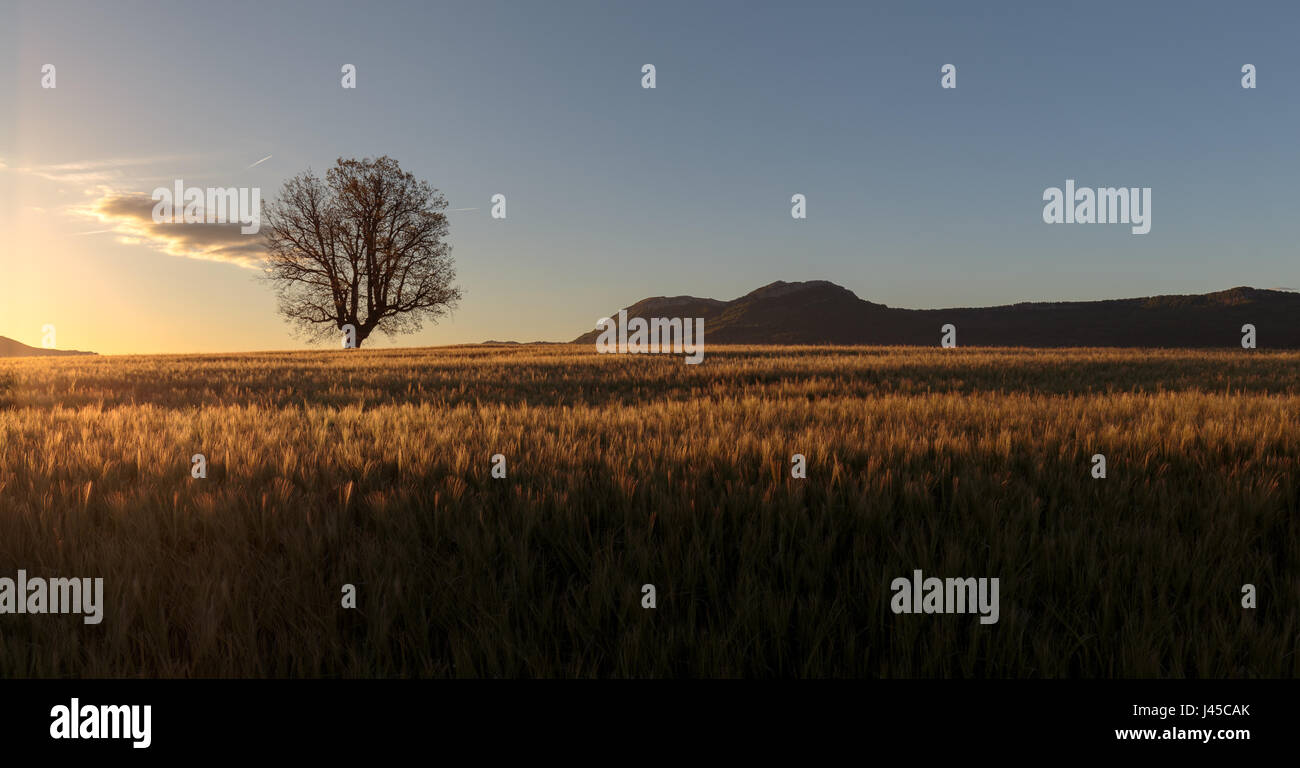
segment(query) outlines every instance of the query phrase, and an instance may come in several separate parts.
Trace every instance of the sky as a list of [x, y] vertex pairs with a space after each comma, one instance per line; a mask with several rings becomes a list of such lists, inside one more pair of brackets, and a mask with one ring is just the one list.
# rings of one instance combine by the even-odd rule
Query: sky
[[[453, 314], [413, 335], [371, 338], [370, 346], [421, 346], [497, 340], [571, 340], [617, 309], [649, 296], [687, 294], [729, 300], [775, 280], [829, 279], [876, 303], [922, 308], [1208, 292], [1238, 286], [1300, 288], [1293, 189], [1300, 165], [1300, 7], [1290, 3], [578, 2], [12, 2], [0, 5], [0, 334], [40, 347], [45, 324], [55, 326], [58, 346], [108, 354], [277, 350], [310, 347], [277, 313], [274, 291], [256, 268], [259, 244], [198, 226], [182, 237], [159, 237], [123, 203], [181, 179], [186, 186], [257, 187], [269, 202], [287, 179], [309, 168], [321, 174], [340, 157], [390, 156], [448, 199], [452, 252], [464, 297]], [[1086, 187], [1151, 187], [1151, 232], [1134, 236], [1129, 227], [1044, 224], [1043, 192], [1071, 180]], [[791, 217], [793, 194], [806, 195], [807, 218]], [[356, 66], [356, 89], [341, 88], [343, 64]], [[956, 66], [956, 89], [940, 87], [943, 65]], [[508, 200], [505, 220], [489, 215], [496, 193]], [[1240, 85], [1245, 63], [1256, 66], [1257, 88]], [[644, 64], [656, 66], [655, 89], [641, 87]], [[45, 64], [55, 65], [56, 88], [41, 87]]]

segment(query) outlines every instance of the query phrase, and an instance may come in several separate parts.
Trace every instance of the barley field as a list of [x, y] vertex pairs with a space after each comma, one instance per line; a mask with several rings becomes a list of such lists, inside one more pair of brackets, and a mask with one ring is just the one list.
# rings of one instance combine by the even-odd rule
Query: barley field
[[[104, 621], [86, 626], [79, 615], [0, 615], [0, 677], [1295, 677], [1300, 670], [1300, 428], [1300, 353], [1240, 351], [937, 349], [844, 347], [710, 347], [700, 366], [666, 355], [597, 355], [588, 346], [532, 345], [246, 354], [0, 360], [0, 575], [104, 577]], [[1000, 621], [983, 626], [974, 615], [895, 615], [889, 582], [916, 569], [928, 576], [1000, 578]], [[190, 457], [201, 452], [209, 461], [207, 479], [191, 478]], [[657, 586], [657, 607], [641, 607], [643, 583]], [[807, 479], [790, 477], [795, 453], [807, 458]], [[1258, 589], [1257, 608], [1242, 608], [1242, 585]], [[1091, 456], [1105, 454], [1107, 477], [1093, 478]], [[492, 455], [505, 455], [507, 477], [492, 478]], [[356, 609], [340, 605], [345, 583], [356, 586]]]

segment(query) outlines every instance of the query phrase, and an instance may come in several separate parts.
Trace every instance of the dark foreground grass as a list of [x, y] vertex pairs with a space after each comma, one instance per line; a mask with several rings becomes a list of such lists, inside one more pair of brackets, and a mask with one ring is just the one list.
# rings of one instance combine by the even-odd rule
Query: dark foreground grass
[[[1300, 392], [1296, 353], [775, 348], [711, 348], [699, 367], [669, 357], [593, 355], [586, 347], [500, 348], [0, 361], [0, 576], [103, 576], [105, 620], [89, 627], [77, 616], [0, 615], [0, 674], [12, 676], [439, 676], [1294, 677], [1298, 671]], [[982, 626], [974, 615], [894, 615], [888, 584], [916, 569], [930, 576], [1000, 578], [1000, 621]], [[211, 461], [207, 480], [191, 479], [188, 460], [199, 452]], [[794, 452], [808, 456], [808, 479], [789, 477]], [[491, 455], [505, 454], [508, 478], [491, 478]], [[658, 607], [641, 608], [641, 586], [657, 585]], [[356, 585], [357, 609], [340, 607], [342, 585]], [[1242, 584], [1258, 588], [1258, 608], [1241, 607]], [[1094, 453], [1107, 456], [1107, 479], [1090, 476]]]

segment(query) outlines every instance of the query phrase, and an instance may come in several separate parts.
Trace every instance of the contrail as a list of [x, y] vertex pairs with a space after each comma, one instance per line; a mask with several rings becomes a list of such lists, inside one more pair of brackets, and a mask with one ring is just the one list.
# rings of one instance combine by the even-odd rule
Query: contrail
[[250, 169], [255, 166], [259, 165], [272, 157], [274, 155], [268, 155], [248, 166], [247, 166], [245, 170]]
[[477, 208], [457, 208], [455, 209], [450, 209], [449, 212], [454, 212], [471, 211], [480, 210]]

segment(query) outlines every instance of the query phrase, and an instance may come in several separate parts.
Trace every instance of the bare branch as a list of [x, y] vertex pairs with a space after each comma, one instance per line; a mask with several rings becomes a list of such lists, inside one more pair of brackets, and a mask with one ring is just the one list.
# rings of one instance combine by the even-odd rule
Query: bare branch
[[309, 170], [286, 182], [278, 199], [269, 205], [263, 219], [268, 252], [266, 277], [275, 283], [281, 313], [307, 337], [328, 338], [349, 323], [356, 328], [358, 346], [376, 329], [390, 335], [418, 331], [426, 320], [435, 322], [458, 304], [462, 292], [453, 283], [455, 275], [448, 236], [447, 201], [436, 189], [401, 170], [397, 162], [385, 156], [377, 159], [339, 159], [322, 180]]

